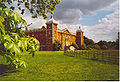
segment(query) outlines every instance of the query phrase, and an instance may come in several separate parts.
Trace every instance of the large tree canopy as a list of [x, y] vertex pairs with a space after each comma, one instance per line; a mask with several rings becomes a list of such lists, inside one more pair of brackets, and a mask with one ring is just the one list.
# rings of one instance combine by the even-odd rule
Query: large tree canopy
[[[31, 16], [34, 18], [38, 16], [36, 15], [40, 15], [44, 17], [45, 18], [47, 18], [47, 14], [49, 13], [53, 14], [53, 12], [51, 11], [55, 10], [55, 6], [60, 3], [60, 0], [0, 0], [0, 56], [2, 56], [6, 58], [7, 59], [7, 63], [9, 63], [12, 68], [18, 68], [23, 66], [26, 67], [26, 65], [22, 58], [22, 52], [28, 51], [29, 52], [34, 56], [35, 51], [39, 50], [39, 46], [40, 44], [38, 40], [32, 37], [25, 37], [21, 25], [22, 23], [25, 26], [27, 26], [27, 24], [25, 20], [20, 17], [18, 13], [13, 11], [16, 6], [11, 6], [12, 3], [17, 3], [17, 8], [22, 11], [21, 14], [23, 14], [26, 8], [35, 16]], [[24, 5], [24, 7], [23, 7], [19, 5]]]
[[56, 8], [56, 5], [60, 3], [62, 1], [60, 0], [0, 0], [0, 7], [3, 8], [8, 8], [12, 10], [16, 9], [14, 8], [16, 7], [12, 5], [11, 7], [11, 4], [16, 3], [17, 3], [17, 7], [20, 11], [21, 9], [21, 14], [24, 14], [26, 8], [27, 9], [28, 9], [32, 15], [32, 18], [36, 18], [38, 14], [39, 15], [42, 16], [44, 19], [48, 17], [47, 16], [48, 13], [53, 14], [53, 12]]
[[22, 52], [28, 51], [29, 52], [34, 56], [34, 52], [38, 50], [39, 50], [39, 44], [40, 44], [38, 40], [32, 37], [31, 38], [29, 37], [25, 37], [24, 34], [23, 30], [19, 27], [19, 24], [23, 23], [25, 26], [26, 24], [25, 20], [24, 20], [19, 16], [17, 12], [12, 11], [6, 8], [5, 8], [1, 10], [0, 11], [0, 56], [2, 56], [6, 58], [7, 59], [7, 63], [11, 66], [10, 67], [14, 68], [18, 68], [23, 66], [26, 67], [26, 65], [22, 58]]

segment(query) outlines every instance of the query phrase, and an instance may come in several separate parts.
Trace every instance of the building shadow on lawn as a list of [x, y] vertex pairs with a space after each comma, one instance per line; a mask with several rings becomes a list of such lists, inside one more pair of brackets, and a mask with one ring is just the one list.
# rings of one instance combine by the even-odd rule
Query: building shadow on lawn
[[6, 65], [0, 64], [0, 77], [6, 76], [10, 73], [13, 73], [19, 71], [15, 69], [12, 69], [8, 66], [10, 65]]

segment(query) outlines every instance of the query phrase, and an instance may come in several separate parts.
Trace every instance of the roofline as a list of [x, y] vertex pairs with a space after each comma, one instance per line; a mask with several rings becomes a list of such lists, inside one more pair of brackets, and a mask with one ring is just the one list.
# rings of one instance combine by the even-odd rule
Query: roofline
[[59, 25], [57, 23], [44, 23], [47, 24], [56, 24]]
[[[63, 34], [67, 34], [69, 33], [58, 32]], [[77, 36], [74, 34], [70, 33], [70, 35]]]

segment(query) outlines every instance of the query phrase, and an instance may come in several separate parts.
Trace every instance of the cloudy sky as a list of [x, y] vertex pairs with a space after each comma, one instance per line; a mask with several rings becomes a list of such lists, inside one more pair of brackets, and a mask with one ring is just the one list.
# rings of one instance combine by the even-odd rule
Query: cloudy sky
[[[81, 28], [84, 32], [84, 36], [85, 36], [92, 39], [96, 42], [100, 41], [101, 40], [112, 41], [116, 40], [118, 31], [119, 30], [118, 23], [119, 25], [118, 19], [119, 15], [118, 14], [118, 6], [119, 8], [118, 2], [119, 4], [118, 0], [61, 0], [61, 3], [59, 4], [54, 12], [53, 18], [57, 21], [58, 21], [58, 28], [61, 29], [68, 28], [70, 32], [71, 32], [75, 33], [77, 29], [81, 26]], [[30, 14], [26, 13], [22, 16], [28, 23], [34, 23], [28, 28], [31, 29], [35, 28], [39, 28], [43, 25], [45, 25], [46, 20], [45, 20], [41, 17], [40, 17], [33, 19], [32, 19]], [[47, 21], [49, 19], [48, 17]]]

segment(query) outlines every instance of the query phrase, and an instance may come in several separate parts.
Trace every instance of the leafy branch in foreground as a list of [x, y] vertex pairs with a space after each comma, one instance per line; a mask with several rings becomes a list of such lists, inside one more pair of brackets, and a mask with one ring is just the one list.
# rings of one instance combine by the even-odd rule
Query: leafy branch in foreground
[[[21, 14], [24, 14], [26, 8], [27, 9], [28, 9], [33, 16], [31, 17], [36, 18], [37, 16], [38, 15], [39, 15], [45, 18], [47, 18], [47, 15], [48, 13], [53, 14], [53, 12], [56, 8], [56, 5], [60, 3], [62, 1], [60, 0], [0, 0], [0, 7], [4, 8], [8, 7], [6, 8], [9, 8], [9, 5], [11, 10], [14, 10], [16, 6], [11, 5], [13, 6], [10, 5], [12, 4], [17, 3], [17, 7], [21, 12]], [[7, 2], [7, 6], [6, 4]], [[24, 8], [23, 6], [24, 4]]]
[[39, 46], [40, 44], [38, 40], [32, 37], [23, 37], [25, 36], [23, 30], [21, 28], [23, 27], [20, 27], [20, 24], [22, 24], [26, 26], [27, 22], [26, 24], [26, 21], [21, 18], [18, 14], [19, 13], [17, 13], [6, 8], [5, 8], [1, 10], [0, 11], [0, 55], [4, 56], [7, 60], [7, 64], [8, 62], [12, 68], [26, 67], [26, 64], [24, 60], [23, 62], [22, 56], [22, 52], [27, 51], [28, 51], [32, 54], [34, 55], [34, 52], [38, 50], [39, 50]]

